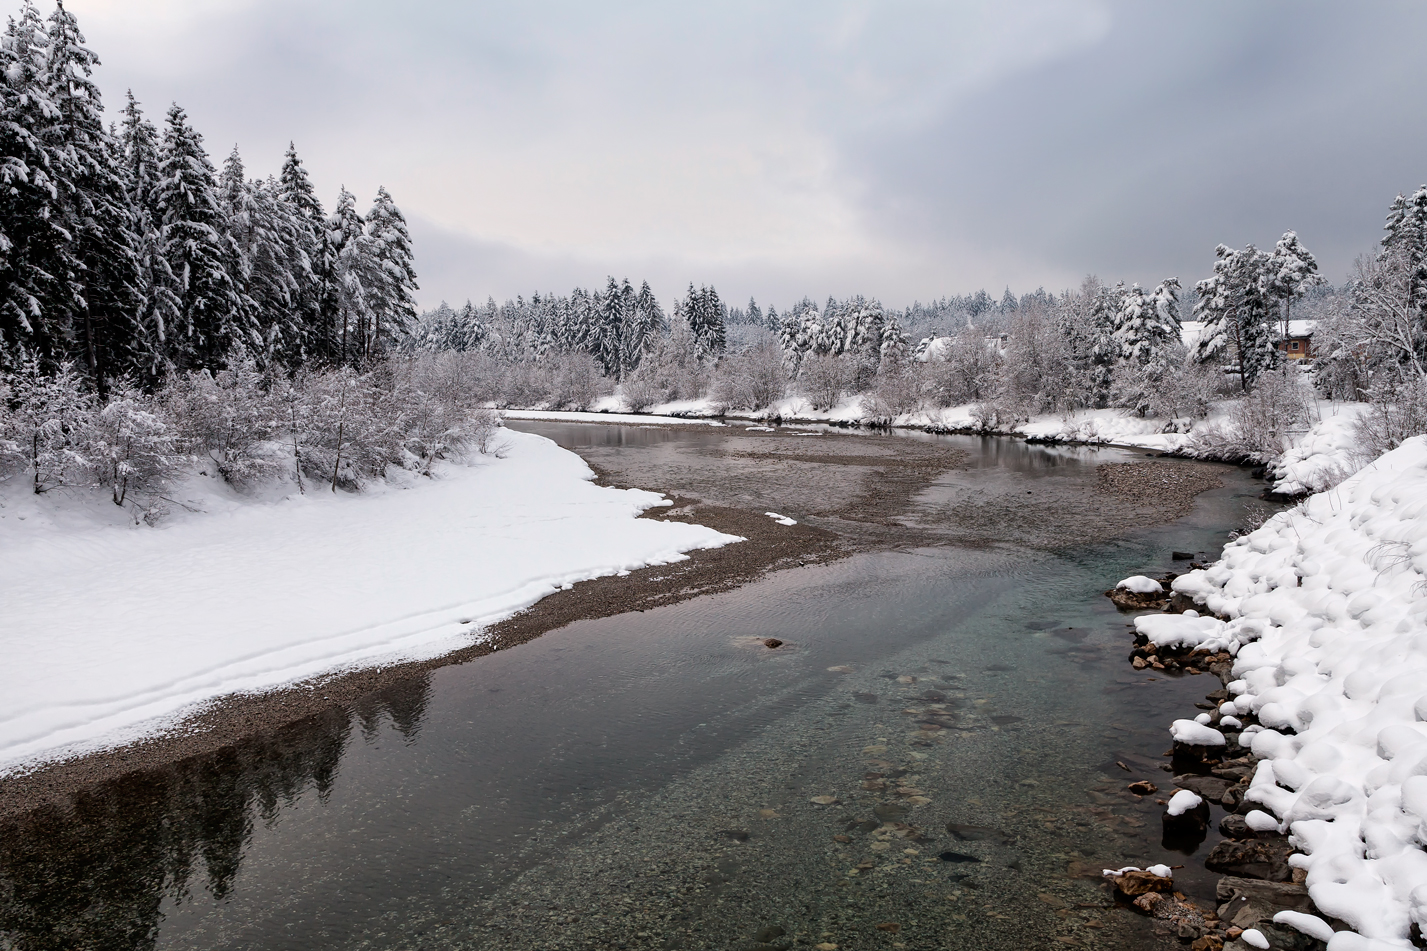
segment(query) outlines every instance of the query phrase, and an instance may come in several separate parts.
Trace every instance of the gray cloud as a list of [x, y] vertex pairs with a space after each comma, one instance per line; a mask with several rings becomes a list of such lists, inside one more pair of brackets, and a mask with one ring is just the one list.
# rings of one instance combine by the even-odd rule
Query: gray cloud
[[977, 288], [1067, 286], [1085, 272], [1146, 283], [1174, 273], [1189, 281], [1207, 271], [1215, 243], [1267, 243], [1294, 227], [1335, 278], [1375, 240], [1390, 196], [1427, 178], [1427, 127], [1418, 104], [1427, 72], [1419, 47], [1427, 9], [1409, 1], [1341, 5], [1283, 0], [1162, 4], [1102, 0], [993, 2], [611, 3], [427, 3], [396, 8], [373, 0], [124, 0], [69, 0], [105, 64], [99, 78], [113, 103], [129, 85], [155, 116], [174, 98], [186, 106], [218, 158], [238, 141], [252, 173], [274, 172], [289, 138], [296, 141], [327, 201], [343, 183], [365, 198], [386, 184], [412, 219], [425, 304], [598, 283], [607, 274], [648, 279], [666, 300], [689, 282], [713, 281], [728, 298], [871, 293], [893, 304]]

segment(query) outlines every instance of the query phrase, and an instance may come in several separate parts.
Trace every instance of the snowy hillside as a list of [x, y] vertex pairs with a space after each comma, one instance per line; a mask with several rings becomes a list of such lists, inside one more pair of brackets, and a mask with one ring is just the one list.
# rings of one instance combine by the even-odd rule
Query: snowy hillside
[[449, 466], [440, 478], [356, 495], [317, 492], [272, 502], [208, 499], [207, 514], [186, 515], [151, 529], [81, 518], [74, 505], [47, 508], [32, 495], [13, 494], [0, 509], [0, 548], [6, 556], [0, 624], [0, 773], [37, 758], [122, 742], [224, 694], [267, 689], [342, 668], [435, 656], [480, 640], [482, 628], [573, 582], [682, 559], [689, 550], [721, 546], [739, 540], [703, 527], [635, 517], [664, 500], [654, 493], [594, 486], [586, 463], [542, 437], [506, 431], [506, 458], [482, 457], [470, 466]]
[[1230, 700], [1219, 711], [1226, 718], [1253, 712], [1261, 723], [1244, 729], [1240, 742], [1260, 758], [1247, 798], [1261, 807], [1246, 817], [1252, 829], [1285, 829], [1302, 855], [1292, 861], [1306, 869], [1309, 893], [1321, 912], [1346, 922], [1362, 937], [1339, 935], [1328, 945], [1332, 950], [1408, 948], [1411, 928], [1427, 926], [1427, 696], [1427, 437], [1414, 437], [1333, 490], [1316, 495], [1226, 547], [1221, 562], [1178, 578], [1173, 587], [1229, 621], [1186, 615], [1152, 615], [1139, 620], [1140, 631], [1158, 642], [1227, 649], [1236, 655]]

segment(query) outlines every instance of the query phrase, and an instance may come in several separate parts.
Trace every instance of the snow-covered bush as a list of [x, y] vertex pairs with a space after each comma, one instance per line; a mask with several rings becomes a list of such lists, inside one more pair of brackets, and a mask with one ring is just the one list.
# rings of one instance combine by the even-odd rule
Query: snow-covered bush
[[798, 391], [809, 400], [815, 410], [823, 411], [832, 408], [847, 390], [851, 376], [851, 368], [845, 359], [827, 354], [814, 353], [806, 357], [802, 362], [797, 382]]
[[11, 465], [29, 473], [32, 492], [40, 494], [62, 486], [83, 485], [87, 479], [89, 461], [84, 453], [85, 443], [92, 423], [97, 400], [85, 390], [84, 379], [69, 362], [62, 364], [51, 373], [45, 372], [37, 358], [30, 356], [6, 380], [8, 410], [0, 419], [0, 449]]
[[275, 441], [281, 430], [283, 412], [273, 401], [266, 381], [250, 360], [243, 359], [230, 369], [213, 374], [205, 370], [192, 372], [178, 378], [161, 394], [167, 413], [177, 431], [180, 446], [185, 450], [206, 459], [224, 480], [237, 487], [248, 485], [281, 471], [287, 466]]
[[978, 328], [968, 327], [959, 332], [942, 351], [941, 359], [929, 359], [926, 363], [926, 372], [930, 383], [932, 399], [940, 406], [954, 406], [989, 399], [995, 395], [999, 387], [1000, 356], [992, 344]]
[[776, 338], [768, 331], [760, 329], [750, 334], [747, 346], [720, 361], [715, 371], [713, 394], [718, 402], [735, 409], [754, 411], [771, 405], [783, 396], [786, 384], [783, 354]]
[[148, 504], [165, 490], [168, 482], [190, 458], [179, 451], [177, 435], [153, 400], [127, 385], [111, 394], [109, 401], [93, 416], [91, 427], [85, 435], [83, 451], [93, 484], [109, 489], [113, 503], [122, 506], [132, 497], [143, 497]]
[[921, 364], [914, 361], [900, 360], [884, 360], [872, 385], [868, 408], [874, 416], [889, 422], [901, 415], [915, 412], [922, 408], [925, 383]]

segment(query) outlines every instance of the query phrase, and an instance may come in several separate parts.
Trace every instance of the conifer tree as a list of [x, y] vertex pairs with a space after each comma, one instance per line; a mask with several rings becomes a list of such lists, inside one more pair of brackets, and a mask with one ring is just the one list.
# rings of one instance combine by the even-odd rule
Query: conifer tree
[[0, 42], [0, 188], [0, 364], [18, 366], [22, 350], [38, 354], [48, 363], [61, 358], [73, 335], [66, 304], [65, 265], [62, 259], [69, 238], [64, 229], [59, 186], [45, 132], [58, 113], [45, 82], [47, 38], [42, 20], [32, 4], [26, 0], [18, 21], [11, 19]]
[[59, 5], [48, 21], [45, 85], [56, 112], [45, 130], [63, 226], [68, 236], [61, 254], [65, 299], [82, 362], [101, 399], [107, 395], [107, 377], [127, 371], [138, 297], [138, 236], [133, 232], [134, 217], [122, 177], [117, 145], [103, 124], [100, 92], [90, 76], [99, 58], [86, 48], [75, 17]]
[[364, 221], [356, 209], [355, 196], [342, 186], [334, 213], [328, 222], [328, 239], [334, 251], [334, 276], [337, 308], [336, 361], [340, 363], [358, 363], [363, 355], [362, 340], [369, 322], [370, 302], [374, 287], [379, 280]]
[[364, 347], [364, 357], [370, 357], [393, 348], [397, 340], [409, 330], [416, 318], [414, 291], [418, 289], [410, 235], [405, 218], [384, 187], [379, 187], [376, 199], [366, 218], [366, 230], [377, 277], [369, 303], [370, 322]]
[[1290, 332], [1291, 309], [1292, 301], [1310, 287], [1323, 283], [1323, 279], [1319, 274], [1315, 258], [1301, 242], [1293, 231], [1287, 231], [1279, 240], [1267, 263], [1267, 290], [1282, 306], [1282, 321], [1281, 336], [1286, 339]]
[[179, 305], [174, 289], [176, 284], [162, 249], [159, 215], [154, 204], [155, 188], [158, 180], [159, 142], [157, 130], [143, 115], [138, 102], [130, 90], [123, 114], [119, 140], [125, 185], [135, 220], [138, 304], [134, 322], [136, 326], [135, 368], [144, 380], [154, 382], [163, 374], [166, 364], [167, 335], [166, 318], [178, 311]]
[[[1378, 262], [1402, 273], [1404, 306], [1412, 322], [1415, 340], [1427, 340], [1427, 184], [1410, 196], [1398, 195], [1393, 203], [1384, 227], [1387, 232], [1382, 239]], [[1417, 355], [1419, 362], [1427, 361], [1427, 353], [1419, 344]]]
[[305, 334], [305, 348], [308, 355], [329, 362], [337, 360], [339, 341], [338, 299], [335, 274], [336, 254], [327, 225], [326, 215], [293, 144], [290, 142], [279, 177], [278, 194], [293, 216], [301, 252], [307, 259], [305, 270], [299, 274], [295, 305], [300, 315]]
[[167, 356], [179, 370], [222, 367], [225, 356], [235, 347], [261, 348], [261, 336], [248, 318], [233, 281], [234, 248], [220, 231], [221, 217], [215, 172], [202, 145], [202, 138], [189, 124], [182, 108], [175, 104], [170, 108], [162, 145], [153, 202], [160, 230], [160, 248], [172, 276], [174, 312], [164, 316], [167, 334]]
[[1237, 363], [1242, 389], [1246, 392], [1260, 373], [1274, 366], [1276, 355], [1270, 323], [1273, 318], [1267, 286], [1269, 256], [1252, 245], [1238, 251], [1221, 244], [1217, 249], [1213, 276], [1196, 284], [1195, 316], [1205, 325], [1195, 347], [1195, 358], [1201, 362], [1226, 356]]

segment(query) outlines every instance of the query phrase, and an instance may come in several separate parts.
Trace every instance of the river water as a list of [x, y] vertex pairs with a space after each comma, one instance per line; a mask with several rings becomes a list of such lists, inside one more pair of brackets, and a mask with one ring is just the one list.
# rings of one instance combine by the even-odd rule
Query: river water
[[[519, 647], [407, 680], [360, 704], [256, 737], [224, 752], [85, 791], [72, 812], [43, 811], [0, 829], [0, 949], [614, 948], [705, 949], [772, 947], [906, 948], [1157, 947], [1145, 921], [1111, 903], [1097, 871], [1129, 864], [1185, 864], [1178, 882], [1189, 895], [1212, 896], [1212, 882], [1196, 861], [1160, 844], [1158, 806], [1123, 791], [1133, 778], [1166, 783], [1167, 724], [1218, 685], [1207, 677], [1164, 678], [1130, 670], [1126, 623], [1101, 592], [1127, 573], [1173, 569], [1171, 550], [1214, 551], [1240, 522], [1258, 489], [1240, 470], [1225, 468], [1223, 487], [1202, 494], [1187, 517], [1108, 540], [1056, 543], [982, 540], [877, 552], [774, 574], [740, 589], [634, 614], [576, 623]], [[924, 491], [914, 517], [935, 522], [958, 500], [1039, 479], [1047, 492], [1082, 489], [1105, 461], [1136, 461], [1134, 453], [1034, 448], [1018, 441], [962, 440], [971, 462]], [[634, 427], [529, 425], [565, 443], [616, 452], [690, 453], [730, 436]]]

